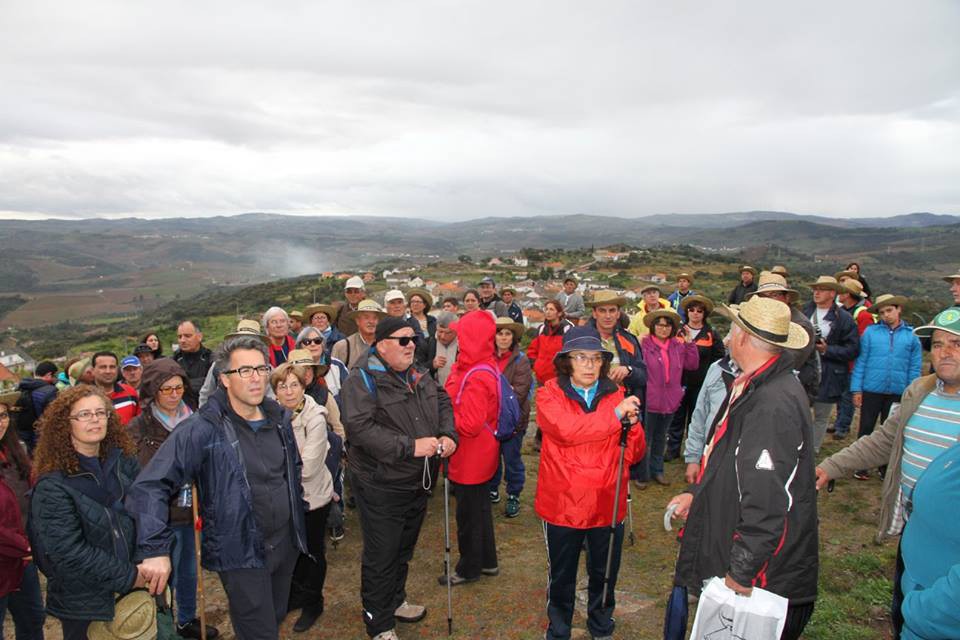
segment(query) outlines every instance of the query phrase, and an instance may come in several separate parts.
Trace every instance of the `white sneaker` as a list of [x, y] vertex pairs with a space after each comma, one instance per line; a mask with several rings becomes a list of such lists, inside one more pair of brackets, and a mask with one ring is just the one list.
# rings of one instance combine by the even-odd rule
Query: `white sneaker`
[[395, 611], [395, 617], [398, 621], [406, 623], [413, 623], [418, 622], [424, 618], [426, 614], [426, 608], [421, 605], [412, 604], [406, 601], [404, 601]]
[[395, 630], [391, 629], [391, 630], [386, 631], [379, 634], [374, 637], [373, 640], [400, 640]]

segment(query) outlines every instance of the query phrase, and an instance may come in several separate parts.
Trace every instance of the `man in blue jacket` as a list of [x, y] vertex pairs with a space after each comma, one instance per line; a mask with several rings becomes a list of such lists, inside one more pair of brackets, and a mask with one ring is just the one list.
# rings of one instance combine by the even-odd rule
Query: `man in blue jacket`
[[821, 379], [819, 392], [814, 402], [814, 452], [818, 453], [827, 429], [827, 423], [833, 410], [848, 387], [850, 366], [859, 353], [859, 338], [857, 326], [852, 316], [835, 303], [836, 293], [845, 290], [832, 276], [820, 276], [817, 281], [808, 285], [813, 291], [813, 301], [806, 305], [803, 312], [810, 320], [815, 330], [815, 347], [821, 358]]
[[229, 337], [217, 351], [215, 362], [222, 384], [205, 405], [171, 433], [131, 487], [125, 506], [137, 521], [138, 557], [152, 593], [161, 593], [171, 572], [170, 551], [174, 539], [168, 522], [169, 504], [176, 495], [189, 492], [191, 484], [197, 484], [203, 528], [202, 561], [206, 569], [218, 572], [227, 595], [233, 629], [240, 640], [277, 638], [279, 625], [286, 614], [291, 579], [299, 552], [307, 553], [304, 518], [305, 508], [301, 480], [301, 464], [290, 422], [291, 414], [265, 395], [271, 370], [265, 345], [258, 337]]
[[[921, 374], [922, 350], [919, 339], [913, 334], [913, 328], [901, 319], [902, 306], [908, 301], [900, 296], [885, 294], [878, 297], [873, 307], [882, 322], [867, 327], [860, 339], [860, 352], [853, 370], [850, 387], [854, 407], [860, 407], [859, 439], [873, 432], [878, 416], [882, 424], [886, 420], [894, 403], [899, 403], [904, 390]], [[865, 480], [869, 478], [867, 471], [860, 470], [854, 473], [855, 478]]]

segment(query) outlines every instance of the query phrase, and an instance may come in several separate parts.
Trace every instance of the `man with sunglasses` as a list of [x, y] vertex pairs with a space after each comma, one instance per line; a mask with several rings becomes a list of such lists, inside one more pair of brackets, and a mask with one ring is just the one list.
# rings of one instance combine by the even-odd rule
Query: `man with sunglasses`
[[405, 588], [408, 569], [425, 515], [428, 492], [439, 471], [434, 456], [449, 457], [457, 448], [457, 439], [450, 398], [432, 377], [414, 365], [416, 342], [414, 329], [402, 318], [387, 316], [377, 323], [373, 345], [362, 356], [345, 382], [341, 393], [345, 428], [349, 445], [348, 476], [359, 510], [364, 543], [362, 555], [361, 590], [364, 622], [369, 636], [378, 640], [396, 639], [395, 622], [417, 622], [426, 615], [425, 607], [407, 602]]
[[148, 578], [150, 593], [162, 593], [171, 571], [170, 554], [174, 536], [168, 520], [169, 505], [185, 485], [197, 484], [203, 528], [203, 565], [209, 570], [218, 572], [228, 598], [231, 623], [238, 639], [278, 638], [280, 625], [286, 613], [292, 575], [299, 553], [307, 553], [304, 518], [305, 508], [301, 479], [301, 465], [288, 413], [277, 402], [265, 397], [271, 371], [266, 348], [260, 336], [229, 337], [218, 349], [215, 362], [221, 385], [201, 408], [171, 433], [132, 485], [125, 505], [137, 522], [137, 558], [142, 559], [141, 572]]

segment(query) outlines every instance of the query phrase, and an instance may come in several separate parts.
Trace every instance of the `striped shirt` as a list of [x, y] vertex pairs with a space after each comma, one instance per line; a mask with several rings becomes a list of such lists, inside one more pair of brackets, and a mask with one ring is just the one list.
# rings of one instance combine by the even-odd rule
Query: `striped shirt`
[[960, 394], [949, 394], [944, 391], [942, 381], [938, 381], [936, 389], [927, 395], [907, 423], [904, 434], [903, 456], [901, 470], [901, 483], [902, 497], [907, 501], [911, 500], [913, 488], [920, 476], [934, 459], [946, 450], [960, 443]]

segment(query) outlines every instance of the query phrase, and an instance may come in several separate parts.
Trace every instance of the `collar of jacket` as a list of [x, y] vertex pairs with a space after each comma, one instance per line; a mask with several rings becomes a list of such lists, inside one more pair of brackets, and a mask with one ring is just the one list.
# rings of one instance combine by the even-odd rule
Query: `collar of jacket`
[[357, 368], [362, 368], [372, 376], [380, 376], [382, 380], [391, 381], [395, 381], [400, 385], [407, 387], [411, 391], [414, 389], [423, 377], [423, 372], [417, 369], [415, 365], [411, 365], [407, 370], [402, 373], [387, 369], [376, 351], [375, 344], [361, 359], [357, 364]]
[[[703, 325], [700, 329], [697, 338], [692, 342], [699, 347], [711, 347], [714, 343], [714, 331], [707, 321], [704, 321]], [[687, 327], [686, 323], [683, 327]]]
[[541, 324], [539, 334], [549, 336], [562, 335], [574, 325], [569, 321], [564, 318], [554, 327], [545, 321]]
[[751, 374], [747, 385], [742, 394], [731, 407], [731, 412], [739, 405], [757, 388], [763, 385], [770, 379], [780, 374], [785, 371], [792, 375], [793, 365], [793, 359], [790, 357], [786, 357], [786, 351], [774, 356], [763, 365], [758, 370]]
[[[619, 350], [624, 351], [632, 355], [637, 355], [638, 349], [637, 343], [632, 339], [632, 334], [628, 334], [618, 323], [614, 328], [612, 335]], [[589, 321], [590, 326], [597, 330], [595, 318], [591, 318]]]
[[602, 398], [618, 390], [619, 386], [608, 378], [599, 379], [597, 390], [593, 398], [592, 404], [588, 406], [582, 396], [574, 389], [569, 376], [561, 375], [557, 375], [558, 384], [566, 396], [579, 404], [586, 414], [594, 411]]
[[[219, 424], [218, 416], [226, 416], [235, 424], [240, 424], [246, 421], [235, 412], [230, 404], [226, 390], [221, 387], [211, 395], [207, 402], [199, 411], [214, 424]], [[260, 406], [265, 418], [272, 424], [277, 425], [282, 424], [286, 410], [278, 403], [265, 396]]]

